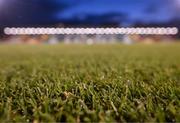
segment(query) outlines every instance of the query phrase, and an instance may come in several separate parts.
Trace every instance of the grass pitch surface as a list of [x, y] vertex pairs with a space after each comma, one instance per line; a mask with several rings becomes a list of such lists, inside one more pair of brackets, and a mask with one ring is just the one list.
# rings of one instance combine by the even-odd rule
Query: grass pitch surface
[[56, 45], [52, 46], [44, 45], [35, 46], [21, 45], [0, 45], [0, 121], [3, 122], [17, 121], [26, 122], [52, 122], [56, 121], [67, 122], [99, 122], [97, 121], [107, 122], [122, 121], [120, 122], [131, 121], [135, 122], [138, 121], [152, 121], [150, 122], [173, 121], [180, 122], [180, 44], [172, 44], [168, 45], [160, 44], [155, 45], [134, 45], [130, 46], [120, 45], [94, 45], [90, 46], [82, 45]]

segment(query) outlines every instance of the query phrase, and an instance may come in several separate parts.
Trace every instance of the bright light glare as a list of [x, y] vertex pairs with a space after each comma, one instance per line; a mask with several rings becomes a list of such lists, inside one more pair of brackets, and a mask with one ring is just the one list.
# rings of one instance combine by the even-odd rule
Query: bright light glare
[[8, 28], [8, 27], [4, 29], [4, 33], [8, 35], [17, 35], [30, 34], [28, 35], [35, 34], [128, 34], [132, 35], [134, 34], [151, 35], [176, 35], [178, 32], [178, 28], [174, 27], [162, 28], [157, 27], [155, 28]]

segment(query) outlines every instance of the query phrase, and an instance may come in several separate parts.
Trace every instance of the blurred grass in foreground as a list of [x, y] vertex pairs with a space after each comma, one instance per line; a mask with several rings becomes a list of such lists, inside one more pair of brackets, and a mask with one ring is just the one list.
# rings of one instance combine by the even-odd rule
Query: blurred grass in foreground
[[24, 45], [0, 45], [0, 121], [3, 122], [17, 121], [26, 122], [49, 122], [53, 121], [72, 122], [85, 122], [100, 121], [104, 122], [125, 121], [143, 121], [155, 121], [162, 122], [167, 121], [171, 122], [173, 121], [180, 122], [180, 43], [167, 45], [163, 44], [151, 45], [132, 45], [128, 46], [124, 45], [94, 45], [90, 46], [84, 45], [40, 45], [36, 46]]

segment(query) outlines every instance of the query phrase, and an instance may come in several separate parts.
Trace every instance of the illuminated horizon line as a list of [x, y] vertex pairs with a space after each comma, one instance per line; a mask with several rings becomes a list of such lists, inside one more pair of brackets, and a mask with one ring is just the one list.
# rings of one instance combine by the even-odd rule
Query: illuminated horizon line
[[60, 34], [64, 35], [79, 34], [123, 34], [132, 35], [136, 34], [145, 35], [174, 35], [178, 34], [179, 31], [177, 27], [149, 27], [143, 28], [145, 27], [127, 28], [46, 28], [42, 27], [34, 28], [19, 28], [11, 27], [7, 27], [4, 29], [4, 33], [7, 35], [41, 35], [45, 34], [56, 35]]

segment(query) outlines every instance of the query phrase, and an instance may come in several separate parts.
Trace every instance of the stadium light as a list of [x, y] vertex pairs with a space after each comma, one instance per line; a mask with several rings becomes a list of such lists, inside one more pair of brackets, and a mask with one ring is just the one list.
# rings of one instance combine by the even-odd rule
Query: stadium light
[[157, 27], [149, 28], [8, 28], [8, 27], [4, 29], [4, 33], [8, 35], [22, 35], [26, 34], [27, 35], [31, 35], [50, 34], [127, 34], [131, 35], [135, 34], [146, 35], [176, 35], [178, 32], [178, 28], [174, 27], [162, 28]]

